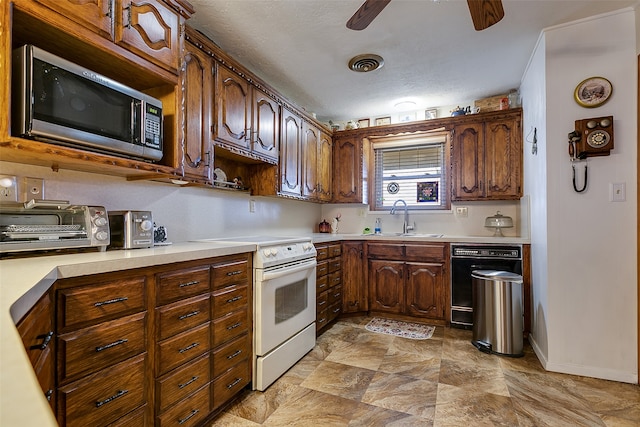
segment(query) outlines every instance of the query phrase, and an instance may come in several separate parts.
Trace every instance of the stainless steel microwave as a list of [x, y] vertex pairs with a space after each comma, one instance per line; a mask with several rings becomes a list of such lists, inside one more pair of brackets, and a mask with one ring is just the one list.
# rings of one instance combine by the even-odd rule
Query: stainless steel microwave
[[78, 65], [31, 45], [25, 45], [14, 50], [12, 57], [12, 135], [17, 136], [150, 161], [158, 161], [163, 157], [162, 136], [163, 118], [161, 101]]

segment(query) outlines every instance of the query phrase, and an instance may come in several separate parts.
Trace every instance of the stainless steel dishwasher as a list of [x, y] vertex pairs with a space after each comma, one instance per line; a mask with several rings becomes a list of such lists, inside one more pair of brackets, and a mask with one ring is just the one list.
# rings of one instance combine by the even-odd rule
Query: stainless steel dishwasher
[[471, 329], [473, 325], [473, 301], [472, 270], [496, 270], [522, 274], [522, 245], [514, 244], [452, 244], [451, 249], [451, 327]]

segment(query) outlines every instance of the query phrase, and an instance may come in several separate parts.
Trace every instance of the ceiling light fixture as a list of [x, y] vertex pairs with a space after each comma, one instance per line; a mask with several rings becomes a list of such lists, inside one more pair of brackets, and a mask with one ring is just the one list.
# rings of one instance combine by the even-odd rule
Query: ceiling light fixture
[[382, 57], [378, 55], [372, 54], [362, 54], [354, 57], [350, 60], [348, 64], [349, 68], [353, 71], [360, 72], [368, 72], [373, 71], [380, 68], [384, 65], [384, 61]]
[[416, 102], [412, 101], [399, 101], [401, 102], [397, 102], [394, 106], [395, 109], [401, 111], [406, 111], [416, 109]]

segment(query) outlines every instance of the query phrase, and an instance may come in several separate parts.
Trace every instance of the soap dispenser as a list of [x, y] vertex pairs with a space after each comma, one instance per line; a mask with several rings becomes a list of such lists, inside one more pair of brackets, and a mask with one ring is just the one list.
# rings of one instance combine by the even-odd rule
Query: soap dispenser
[[381, 234], [381, 220], [382, 219], [378, 218], [376, 220], [374, 231], [375, 234]]

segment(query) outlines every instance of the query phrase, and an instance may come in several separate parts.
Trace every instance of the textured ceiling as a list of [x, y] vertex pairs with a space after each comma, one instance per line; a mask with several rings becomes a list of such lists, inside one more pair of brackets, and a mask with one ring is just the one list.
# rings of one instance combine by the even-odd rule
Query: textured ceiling
[[[481, 32], [474, 31], [466, 0], [392, 0], [367, 29], [360, 31], [349, 30], [344, 25], [365, 0], [189, 0], [197, 12], [188, 24], [204, 33], [229, 54], [296, 104], [317, 115], [320, 121], [341, 121], [399, 113], [394, 105], [407, 98], [416, 102], [415, 110], [460, 104], [472, 100], [503, 93], [517, 87], [542, 29], [636, 4], [636, 0], [503, 0], [505, 19]], [[369, 73], [358, 73], [348, 70], [347, 63], [352, 57], [364, 53], [374, 53], [384, 57], [384, 67]]]

